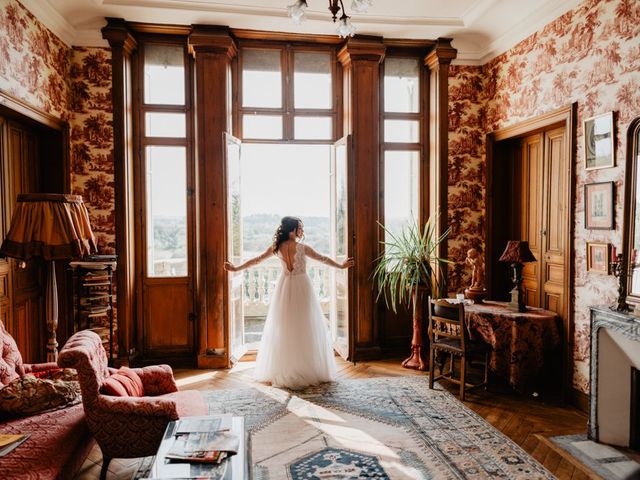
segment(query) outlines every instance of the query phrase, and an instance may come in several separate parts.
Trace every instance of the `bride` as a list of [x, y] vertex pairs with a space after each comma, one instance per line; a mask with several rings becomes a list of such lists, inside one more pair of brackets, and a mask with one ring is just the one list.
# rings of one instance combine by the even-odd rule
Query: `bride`
[[237, 266], [225, 261], [225, 268], [230, 271], [239, 271], [256, 265], [274, 254], [281, 260], [282, 272], [273, 293], [258, 353], [254, 376], [258, 381], [269, 382], [274, 386], [298, 389], [335, 379], [336, 371], [331, 339], [326, 326], [326, 321], [306, 270], [306, 257], [311, 258], [336, 268], [348, 268], [354, 265], [354, 260], [350, 257], [341, 264], [328, 257], [322, 255], [301, 242], [304, 233], [303, 224], [299, 218], [287, 216], [283, 217], [273, 239], [273, 243], [261, 254]]

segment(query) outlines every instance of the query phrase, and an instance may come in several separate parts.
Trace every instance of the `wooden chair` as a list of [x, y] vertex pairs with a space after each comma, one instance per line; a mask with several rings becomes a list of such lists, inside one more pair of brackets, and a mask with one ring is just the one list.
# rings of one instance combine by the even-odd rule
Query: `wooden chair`
[[[465, 318], [464, 307], [463, 303], [451, 304], [444, 300], [433, 299], [429, 296], [428, 307], [428, 334], [430, 345], [429, 387], [433, 388], [434, 381], [443, 378], [460, 385], [460, 399], [465, 400], [465, 391], [471, 389], [487, 385], [488, 377], [488, 358], [490, 347], [482, 342], [477, 342], [469, 339], [469, 332]], [[484, 381], [477, 384], [465, 383], [467, 361], [475, 355], [484, 357]], [[436, 352], [448, 353], [450, 357], [450, 364], [449, 371], [443, 373], [445, 359], [439, 366], [440, 375], [436, 378], [434, 374], [435, 368]], [[456, 357], [460, 357], [460, 373], [459, 378], [454, 378], [454, 361]]]

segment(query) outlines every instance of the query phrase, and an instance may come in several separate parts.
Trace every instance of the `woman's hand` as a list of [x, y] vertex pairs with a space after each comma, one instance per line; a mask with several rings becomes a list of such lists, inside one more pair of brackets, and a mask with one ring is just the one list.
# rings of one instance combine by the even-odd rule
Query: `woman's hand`
[[349, 257], [342, 263], [341, 268], [346, 269], [354, 266], [355, 262], [354, 258], [353, 257]]
[[230, 262], [229, 263], [228, 261], [224, 263], [224, 266], [225, 270], [232, 272], [234, 272], [238, 270], [237, 267]]

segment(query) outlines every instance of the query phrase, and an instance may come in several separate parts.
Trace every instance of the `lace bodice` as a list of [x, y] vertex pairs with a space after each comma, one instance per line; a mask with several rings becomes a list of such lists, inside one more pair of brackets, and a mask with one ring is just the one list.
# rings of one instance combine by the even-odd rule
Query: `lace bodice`
[[281, 262], [284, 275], [295, 275], [299, 274], [306, 273], [306, 256], [304, 252], [304, 244], [296, 244], [296, 252], [294, 256], [293, 268], [290, 272], [288, 266], [282, 255], [280, 250], [277, 255]]

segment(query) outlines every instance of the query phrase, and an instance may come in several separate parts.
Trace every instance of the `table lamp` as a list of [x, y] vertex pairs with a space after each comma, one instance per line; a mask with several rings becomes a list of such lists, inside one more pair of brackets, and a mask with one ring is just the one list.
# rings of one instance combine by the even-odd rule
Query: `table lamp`
[[0, 248], [0, 254], [26, 262], [32, 258], [39, 257], [49, 262], [45, 296], [48, 337], [47, 346], [47, 362], [57, 362], [57, 346], [56, 333], [58, 322], [58, 304], [56, 278], [54, 261], [82, 257], [97, 250], [94, 236], [90, 226], [89, 216], [81, 196], [77, 195], [37, 193], [39, 194], [19, 194], [12, 218], [10, 228]]
[[511, 297], [511, 301], [508, 306], [509, 309], [523, 313], [526, 309], [521, 290], [523, 263], [532, 262], [536, 261], [536, 259], [530, 250], [527, 241], [509, 240], [507, 245], [499, 261], [511, 263], [512, 273], [512, 280], [514, 284], [514, 288], [510, 291]]

